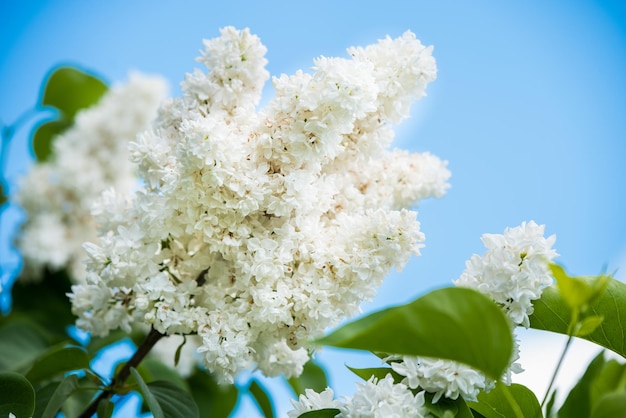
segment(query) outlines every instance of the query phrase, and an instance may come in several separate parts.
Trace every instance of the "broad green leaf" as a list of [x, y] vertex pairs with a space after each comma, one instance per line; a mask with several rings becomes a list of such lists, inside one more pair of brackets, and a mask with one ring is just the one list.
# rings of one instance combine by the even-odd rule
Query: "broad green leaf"
[[591, 361], [584, 374], [572, 389], [556, 415], [560, 418], [569, 418], [586, 417], [590, 415], [591, 409], [591, 403], [590, 392], [592, 383], [596, 377], [600, 372], [605, 364], [604, 353], [601, 352]]
[[66, 120], [49, 120], [37, 125], [35, 128], [32, 138], [32, 143], [33, 151], [38, 162], [46, 162], [52, 154], [53, 148], [53, 144], [55, 137], [62, 133], [71, 126], [71, 123]]
[[41, 102], [42, 106], [51, 106], [56, 108], [62, 112], [62, 118], [71, 121], [79, 110], [86, 108], [98, 102], [98, 101], [107, 90], [107, 86], [98, 78], [74, 67], [61, 67], [52, 71], [45, 82]]
[[155, 418], [164, 418], [164, 413], [160, 405], [156, 399], [151, 392], [139, 373], [135, 368], [130, 368], [131, 375], [135, 380], [139, 388], [139, 391], [143, 397], [144, 402], [147, 404], [149, 409], [152, 413]]
[[75, 374], [65, 377], [53, 392], [47, 405], [42, 414], [42, 418], [54, 418], [67, 398], [71, 396], [79, 387], [79, 379]]
[[27, 418], [32, 417], [35, 407], [35, 392], [33, 387], [29, 381], [23, 376], [17, 373], [11, 372], [0, 373], [0, 417], [8, 417], [10, 412], [18, 418]]
[[512, 350], [512, 332], [504, 313], [487, 297], [474, 290], [465, 288], [446, 288], [433, 291], [408, 304], [379, 311], [344, 326], [316, 342], [322, 345], [408, 355], [413, 355], [446, 359], [464, 363], [484, 372], [488, 376], [497, 380], [508, 366]]
[[37, 358], [26, 376], [33, 384], [37, 384], [41, 382], [55, 377], [61, 374], [75, 370], [85, 369], [89, 369], [89, 359], [86, 352], [82, 349], [77, 347], [65, 347], [63, 348], [55, 348], [46, 352]]
[[624, 391], [626, 388], [626, 364], [622, 364], [616, 360], [610, 358], [599, 371], [591, 383], [590, 391], [591, 409], [594, 407], [605, 394], [615, 391]]
[[253, 379], [249, 386], [249, 391], [258, 406], [263, 413], [266, 418], [271, 418], [275, 417], [274, 408], [271, 399], [266, 390], [256, 379]]
[[379, 380], [384, 379], [388, 374], [392, 375], [396, 383], [401, 381], [405, 377], [395, 372], [391, 367], [365, 368], [354, 368], [346, 366], [348, 369], [358, 376], [365, 380], [369, 380], [372, 376]]
[[45, 409], [49, 403], [52, 396], [56, 390], [60, 383], [59, 381], [54, 381], [42, 387], [36, 388], [35, 405], [35, 410], [33, 414], [33, 418], [41, 418]]
[[13, 286], [11, 313], [4, 321], [11, 320], [18, 317], [24, 317], [44, 328], [52, 343], [56, 343], [67, 340], [66, 327], [75, 323], [76, 318], [71, 311], [71, 304], [67, 295], [71, 290], [71, 282], [65, 271], [52, 272], [46, 269], [42, 280], [34, 283], [27, 280], [18, 279]]
[[614, 392], [604, 395], [594, 407], [590, 416], [592, 418], [613, 418], [624, 417], [626, 413], [626, 392]]
[[557, 287], [563, 299], [571, 309], [581, 309], [589, 300], [592, 296], [593, 292], [591, 285], [580, 278], [576, 277], [570, 277], [560, 265], [554, 264], [550, 264], [550, 269], [556, 280]]
[[575, 336], [579, 337], [583, 337], [590, 334], [594, 331], [601, 325], [604, 320], [604, 316], [600, 316], [592, 315], [594, 316], [589, 316], [585, 318], [576, 326], [575, 331]]
[[98, 403], [97, 410], [97, 417], [100, 418], [110, 418], [112, 415], [114, 410], [115, 404], [109, 400], [107, 399], [103, 399]]
[[433, 403], [432, 400], [434, 396], [432, 393], [425, 393], [425, 406], [431, 414], [438, 418], [456, 417], [457, 418], [473, 418], [472, 412], [462, 397], [459, 397], [455, 400], [444, 398], [440, 398], [437, 403]]
[[325, 408], [325, 409], [310, 411], [302, 414], [297, 418], [333, 418], [340, 413], [340, 410], [335, 408]]
[[507, 418], [517, 417], [524, 418], [539, 418], [543, 417], [540, 405], [534, 393], [524, 386], [518, 384], [514, 384], [507, 386], [498, 381], [495, 388], [488, 393], [484, 392], [480, 393], [476, 402], [468, 402], [468, 406], [481, 414], [487, 418], [498, 418], [502, 417]]
[[61, 408], [61, 411], [65, 418], [76, 418], [80, 416], [90, 404], [94, 397], [99, 391], [99, 387], [95, 386], [87, 377], [79, 378], [76, 390], [66, 399]]
[[226, 418], [230, 416], [237, 403], [239, 396], [239, 389], [234, 385], [219, 385], [211, 375], [204, 371], [198, 369], [192, 376], [187, 379], [193, 397], [200, 411], [200, 416], [204, 417], [219, 418]]
[[144, 400], [155, 418], [195, 418], [199, 417], [198, 408], [190, 394], [175, 384], [165, 381], [157, 381], [146, 384], [136, 369], [131, 368], [131, 373], [138, 385]]
[[297, 396], [304, 393], [307, 388], [311, 389], [317, 392], [320, 392], [326, 389], [328, 385], [327, 377], [324, 369], [312, 360], [309, 360], [304, 366], [302, 374], [298, 377], [293, 377], [288, 379], [289, 384]]
[[45, 333], [37, 326], [31, 322], [22, 319], [10, 321], [0, 328], [0, 371], [21, 371], [29, 367], [33, 360], [36, 358], [48, 348], [48, 344]]
[[[581, 337], [609, 349], [626, 358], [626, 334], [624, 326], [626, 322], [626, 284], [611, 278], [605, 291], [589, 308], [589, 314], [596, 316], [603, 316], [604, 320], [596, 330], [589, 334]], [[534, 302], [534, 312], [530, 317], [530, 324], [532, 328], [551, 331], [567, 335], [567, 330], [571, 315], [569, 307], [559, 294], [556, 288], [552, 286], [545, 289], [540, 299]]]
[[545, 417], [547, 418], [551, 418], [556, 416], [556, 414], [554, 410], [555, 406], [557, 392], [556, 388], [555, 390], [553, 390], [546, 404], [546, 412]]

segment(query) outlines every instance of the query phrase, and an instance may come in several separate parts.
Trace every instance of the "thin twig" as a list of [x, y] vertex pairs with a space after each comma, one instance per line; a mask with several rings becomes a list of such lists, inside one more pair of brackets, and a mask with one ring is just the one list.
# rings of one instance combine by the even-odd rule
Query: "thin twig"
[[568, 339], [562, 352], [558, 362], [547, 389], [544, 397], [541, 403], [541, 407], [542, 409], [549, 396], [551, 390], [566, 354], [573, 339], [574, 338], [570, 335]]

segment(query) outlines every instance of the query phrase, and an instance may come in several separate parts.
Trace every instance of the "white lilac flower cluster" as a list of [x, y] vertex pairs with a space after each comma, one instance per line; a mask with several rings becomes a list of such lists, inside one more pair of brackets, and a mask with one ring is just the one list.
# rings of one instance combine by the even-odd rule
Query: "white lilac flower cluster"
[[424, 390], [415, 395], [402, 383], [394, 383], [393, 377], [389, 374], [384, 378], [379, 380], [373, 377], [363, 383], [357, 383], [357, 391], [352, 398], [347, 398], [345, 402], [334, 399], [334, 392], [329, 387], [319, 394], [309, 389], [299, 397], [298, 401], [291, 400], [294, 409], [288, 412], [288, 418], [296, 418], [309, 411], [324, 409], [337, 409], [341, 411], [334, 417], [339, 418], [426, 418], [432, 416], [425, 407]]
[[89, 257], [87, 283], [73, 287], [72, 302], [78, 326], [100, 336], [117, 327], [128, 330], [133, 322], [147, 323], [164, 334], [197, 334], [202, 340], [199, 351], [207, 368], [227, 383], [241, 370], [256, 365], [265, 375], [299, 375], [309, 356], [305, 343], [342, 319], [358, 313], [360, 302], [371, 299], [391, 267], [402, 268], [412, 254], [418, 254], [424, 238], [414, 211], [407, 209], [425, 197], [441, 197], [449, 187], [446, 163], [431, 155], [387, 150], [394, 133], [391, 126], [408, 116], [411, 102], [425, 95], [426, 84], [436, 78], [436, 68], [431, 48], [424, 47], [410, 31], [396, 39], [387, 38], [365, 48], [349, 48], [350, 59], [318, 57], [312, 74], [301, 72], [272, 79], [276, 94], [262, 111], [255, 110], [267, 77], [264, 45], [246, 29], [222, 28], [220, 37], [206, 42], [200, 60], [209, 71], [197, 70], [182, 82], [183, 98], [168, 101], [161, 108], [153, 129], [140, 135], [130, 150], [146, 186], [132, 197], [106, 192], [95, 211], [100, 224], [100, 244], [85, 244]]
[[111, 187], [128, 192], [135, 186], [136, 174], [129, 159], [128, 144], [140, 132], [148, 128], [150, 121], [156, 116], [159, 103], [165, 98], [168, 87], [163, 78], [133, 73], [126, 84], [115, 85], [94, 105], [77, 113], [73, 126], [54, 139], [52, 155], [48, 161], [34, 165], [21, 181], [15, 200], [26, 211], [27, 219], [22, 228], [17, 244], [24, 258], [25, 279], [39, 279], [44, 266], [55, 271], [66, 267], [73, 282], [82, 282], [86, 274], [84, 263], [85, 254], [81, 244], [97, 239], [96, 224], [90, 212], [93, 203], [106, 188]]
[[[532, 302], [540, 297], [543, 289], [553, 283], [548, 264], [558, 255], [552, 247], [556, 239], [554, 235], [544, 238], [544, 226], [531, 221], [514, 228], [507, 228], [503, 234], [484, 234], [482, 240], [487, 250], [482, 256], [474, 255], [467, 261], [465, 270], [458, 280], [454, 282], [456, 286], [473, 288], [489, 296], [500, 305], [510, 321], [512, 329], [516, 326], [530, 326], [528, 317], [533, 311]], [[402, 388], [408, 394], [429, 392], [433, 394], [432, 402], [438, 402], [440, 398], [456, 399], [460, 396], [467, 401], [475, 401], [481, 391], [490, 391], [496, 383], [480, 372], [466, 365], [447, 360], [410, 356], [401, 356], [393, 355], [385, 359], [396, 373], [404, 377], [394, 385]], [[306, 397], [294, 404], [295, 410], [290, 412], [290, 417], [296, 417], [307, 410], [320, 409], [319, 405], [324, 404], [323, 408], [338, 408], [329, 403], [313, 402], [312, 399], [318, 399], [311, 393], [306, 393]], [[518, 373], [524, 371], [516, 361], [519, 359], [519, 346], [515, 340], [510, 366], [501, 380], [507, 384], [511, 384], [511, 373]], [[348, 404], [341, 406], [343, 416], [375, 417], [378, 411], [375, 407], [371, 413], [358, 415], [350, 411]], [[332, 393], [323, 397], [324, 400], [332, 399]], [[396, 416], [410, 417], [419, 415], [404, 414]]]
[[[543, 288], [553, 283], [548, 264], [558, 255], [552, 247], [556, 239], [555, 235], [544, 237], [545, 226], [531, 221], [514, 228], [507, 228], [503, 234], [484, 234], [481, 239], [487, 250], [482, 256], [474, 255], [466, 263], [466, 269], [454, 283], [456, 286], [472, 288], [490, 297], [501, 306], [510, 321], [513, 328], [517, 326], [529, 327], [529, 316], [533, 311], [532, 301], [540, 298]], [[414, 390], [419, 387], [434, 394], [434, 403], [441, 397], [456, 399], [460, 396], [466, 400], [473, 401], [481, 391], [489, 391], [495, 383], [481, 373], [468, 366], [447, 360], [402, 356], [402, 362], [391, 362], [391, 368], [406, 378], [402, 381]], [[514, 347], [509, 368], [501, 380], [510, 385], [512, 373], [519, 373], [523, 370], [517, 362], [519, 358], [519, 345], [514, 339]]]

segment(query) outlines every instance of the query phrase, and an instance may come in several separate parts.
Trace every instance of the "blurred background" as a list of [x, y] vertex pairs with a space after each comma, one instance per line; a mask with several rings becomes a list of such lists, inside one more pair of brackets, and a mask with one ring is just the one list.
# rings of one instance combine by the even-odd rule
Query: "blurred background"
[[[426, 96], [412, 108], [412, 117], [397, 128], [396, 146], [414, 151], [428, 151], [450, 162], [452, 188], [443, 199], [426, 201], [417, 209], [427, 241], [421, 257], [413, 259], [401, 273], [392, 273], [373, 302], [362, 305], [365, 312], [411, 300], [431, 289], [448, 285], [464, 270], [464, 262], [474, 253], [483, 253], [480, 237], [483, 233], [499, 233], [528, 219], [546, 225], [546, 234], [556, 234], [559, 260], [571, 274], [584, 275], [617, 270], [616, 277], [626, 279], [626, 163], [626, 2], [569, 0], [510, 2], [486, 1], [375, 1], [346, 2], [319, 0], [315, 2], [271, 1], [121, 1], [91, 2], [87, 1], [0, 1], [0, 122], [9, 126], [37, 103], [41, 82], [52, 67], [67, 63], [89, 70], [110, 82], [126, 80], [130, 70], [161, 74], [170, 81], [172, 95], [180, 95], [179, 82], [198, 65], [194, 60], [205, 38], [217, 37], [221, 26], [249, 27], [267, 47], [268, 69], [272, 75], [310, 69], [315, 56], [345, 56], [346, 47], [370, 44], [387, 35], [396, 37], [411, 29], [425, 45], [433, 45], [439, 71]], [[564, 340], [529, 331], [522, 333], [522, 363], [528, 371], [517, 378], [542, 397]], [[357, 378], [343, 366], [378, 366], [376, 358], [325, 348], [317, 357], [327, 368], [335, 393], [350, 395]], [[19, 254], [11, 247], [11, 238], [23, 216], [18, 208], [10, 205], [2, 214], [0, 228], [0, 257], [3, 284], [11, 283], [20, 267]], [[27, 139], [37, 117], [22, 126], [8, 147], [7, 176], [9, 193], [33, 161]], [[577, 341], [557, 382], [567, 387], [598, 349]], [[269, 380], [281, 417], [289, 407], [290, 394], [280, 380]], [[253, 416], [258, 412], [243, 398], [236, 416]], [[124, 414], [134, 416], [134, 405], [128, 405]], [[128, 355], [123, 347], [111, 356]], [[266, 100], [272, 93], [269, 84], [264, 92]]]

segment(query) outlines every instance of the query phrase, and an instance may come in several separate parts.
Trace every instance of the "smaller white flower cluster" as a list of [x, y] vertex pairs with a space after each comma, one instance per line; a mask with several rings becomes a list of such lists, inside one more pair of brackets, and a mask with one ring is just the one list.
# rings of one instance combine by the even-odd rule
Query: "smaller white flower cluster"
[[[301, 396], [299, 402], [292, 401], [295, 409], [289, 413], [290, 418], [297, 417], [306, 411], [324, 408], [338, 408], [342, 411], [340, 417], [385, 417], [389, 416], [408, 417], [428, 416], [426, 412], [404, 412], [412, 405], [423, 405], [425, 392], [434, 394], [432, 400], [436, 404], [442, 397], [455, 400], [461, 397], [467, 401], [475, 401], [480, 392], [491, 390], [496, 383], [482, 373], [468, 366], [454, 361], [421, 357], [393, 355], [385, 359], [394, 371], [404, 378], [395, 384], [391, 375], [377, 383], [371, 379], [359, 388], [370, 388], [361, 391], [345, 404], [332, 399], [333, 392], [328, 389], [320, 395], [307, 391], [306, 396]], [[466, 269], [454, 285], [473, 288], [489, 296], [502, 307], [512, 326], [528, 326], [528, 316], [533, 313], [532, 302], [540, 297], [543, 289], [552, 283], [548, 265], [558, 254], [552, 248], [556, 236], [544, 237], [544, 227], [532, 221], [513, 228], [507, 228], [503, 235], [484, 234], [482, 240], [488, 251], [482, 256], [473, 255], [466, 265]], [[506, 384], [511, 384], [511, 374], [523, 371], [520, 365], [516, 362], [519, 358], [519, 344], [515, 341], [509, 368], [501, 380]], [[387, 397], [380, 400], [376, 395], [384, 392]], [[364, 399], [361, 395], [362, 392], [367, 394]], [[358, 409], [361, 404], [365, 409]]]
[[[507, 228], [503, 234], [484, 234], [481, 239], [487, 250], [482, 256], [474, 255], [466, 263], [466, 268], [458, 280], [454, 281], [455, 286], [472, 288], [490, 297], [501, 307], [511, 322], [512, 328], [516, 326], [530, 326], [528, 317], [533, 311], [532, 302], [540, 297], [543, 289], [553, 283], [548, 264], [558, 255], [552, 247], [556, 239], [555, 235], [544, 237], [545, 226], [531, 221], [514, 228]], [[406, 378], [401, 381], [414, 390], [419, 387], [434, 394], [434, 403], [442, 397], [456, 399], [460, 396], [469, 401], [474, 401], [481, 391], [489, 391], [495, 383], [479, 372], [468, 366], [447, 360], [425, 358], [421, 357], [401, 356], [403, 362], [391, 362], [392, 369]], [[509, 368], [502, 379], [505, 384], [511, 384], [511, 373], [519, 373], [523, 371], [520, 365], [516, 362], [519, 358], [519, 345], [514, 338], [514, 347]]]
[[26, 211], [27, 219], [16, 242], [24, 258], [25, 279], [39, 279], [44, 266], [56, 271], [66, 267], [73, 282], [83, 282], [86, 273], [83, 261], [86, 257], [82, 246], [83, 242], [97, 240], [96, 224], [90, 212], [91, 206], [105, 188], [113, 187], [122, 191], [130, 191], [135, 186], [136, 175], [128, 153], [128, 144], [138, 133], [148, 128], [150, 121], [156, 116], [159, 103], [164, 99], [168, 88], [163, 78], [132, 73], [128, 83], [115, 85], [94, 105], [77, 113], [73, 126], [54, 139], [52, 154], [48, 161], [33, 166], [27, 175], [22, 178], [19, 190], [13, 199]]
[[319, 394], [309, 389], [306, 390], [304, 395], [300, 395], [299, 401], [291, 400], [294, 409], [288, 412], [288, 418], [296, 418], [309, 411], [324, 409], [339, 409], [340, 413], [335, 418], [426, 418], [432, 416], [424, 406], [425, 400], [423, 391], [415, 395], [402, 383], [394, 383], [393, 377], [389, 374], [384, 378], [379, 380], [374, 377], [363, 383], [357, 383], [357, 391], [352, 398], [347, 398], [344, 402], [334, 399], [334, 392], [328, 388]]

